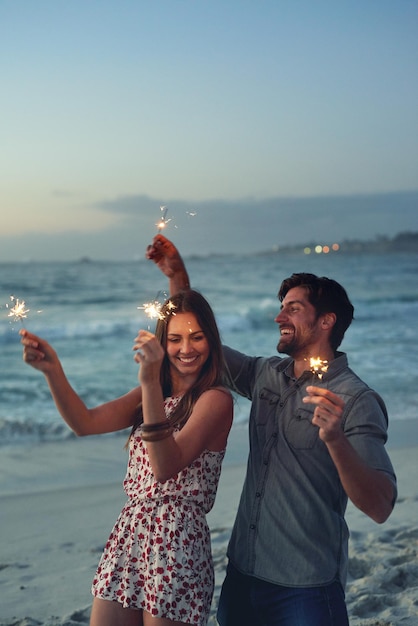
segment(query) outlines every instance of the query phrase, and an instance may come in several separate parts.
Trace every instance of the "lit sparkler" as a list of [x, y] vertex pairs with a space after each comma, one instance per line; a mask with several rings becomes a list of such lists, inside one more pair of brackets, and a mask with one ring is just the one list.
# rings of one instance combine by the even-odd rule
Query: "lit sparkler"
[[171, 220], [171, 218], [167, 219], [168, 206], [160, 206], [160, 210], [162, 214], [162, 216], [159, 221], [159, 222], [155, 223], [158, 228], [158, 233], [160, 233], [162, 229], [164, 229]]
[[[146, 316], [150, 319], [160, 320], [164, 320], [169, 315], [175, 315], [174, 311], [176, 307], [170, 300], [166, 301], [167, 299], [167, 293], [159, 291], [156, 296], [154, 300], [143, 304], [143, 305], [136, 308], [143, 310]], [[161, 301], [160, 295], [164, 297], [164, 301]]]
[[158, 300], [153, 300], [155, 301], [145, 303], [141, 306], [136, 308], [143, 310], [146, 315], [150, 319], [158, 319], [163, 320], [164, 316], [161, 311], [162, 307], [162, 303], [158, 302]]
[[328, 368], [328, 360], [323, 360], [319, 357], [311, 357], [309, 360], [310, 368], [311, 373], [312, 372], [313, 376], [319, 378], [317, 379], [322, 380], [323, 374], [327, 372]]
[[23, 318], [27, 318], [27, 314], [31, 309], [27, 308], [24, 300], [19, 300], [19, 298], [15, 298], [14, 296], [10, 296], [10, 300], [16, 303], [12, 307], [8, 304], [6, 304], [6, 308], [9, 309], [8, 317], [13, 318], [13, 321], [16, 322], [21, 321], [23, 324]]

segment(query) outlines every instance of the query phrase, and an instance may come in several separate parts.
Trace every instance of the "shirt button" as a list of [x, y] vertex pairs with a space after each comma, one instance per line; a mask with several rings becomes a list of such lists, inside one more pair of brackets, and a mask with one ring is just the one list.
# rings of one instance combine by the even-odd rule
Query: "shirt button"
[[251, 524], [250, 527], [251, 530], [253, 530], [257, 527], [256, 526], [255, 524]]
[[256, 492], [256, 494], [255, 494], [257, 498], [261, 497], [261, 493], [260, 492]]

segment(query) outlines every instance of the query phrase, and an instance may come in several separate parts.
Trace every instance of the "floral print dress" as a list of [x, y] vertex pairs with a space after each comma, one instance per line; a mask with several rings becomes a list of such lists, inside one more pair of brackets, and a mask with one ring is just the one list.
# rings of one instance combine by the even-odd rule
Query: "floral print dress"
[[[92, 585], [92, 595], [104, 599], [117, 601], [127, 608], [143, 609], [154, 616], [204, 626], [208, 620], [214, 588], [214, 577], [209, 528], [205, 516], [213, 507], [225, 450], [218, 452], [205, 450], [192, 464], [164, 483], [155, 481], [149, 461], [146, 447], [137, 432], [130, 438], [128, 468], [124, 483], [124, 489], [129, 499], [120, 514], [107, 542]], [[178, 402], [179, 398], [167, 398], [164, 405], [167, 418]]]

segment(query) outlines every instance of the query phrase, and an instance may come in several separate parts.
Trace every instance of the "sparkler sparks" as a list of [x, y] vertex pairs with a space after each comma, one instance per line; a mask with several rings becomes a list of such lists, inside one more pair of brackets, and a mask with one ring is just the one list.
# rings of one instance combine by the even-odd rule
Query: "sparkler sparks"
[[167, 219], [168, 206], [160, 206], [160, 211], [162, 212], [162, 216], [159, 221], [159, 222], [155, 223], [158, 228], [158, 233], [160, 233], [162, 229], [164, 229], [171, 220], [171, 218]]
[[176, 306], [171, 300], [169, 300], [166, 305], [167, 313], [170, 314], [175, 315], [175, 313], [174, 312], [177, 307]]
[[323, 375], [328, 369], [328, 360], [323, 360], [319, 357], [312, 357], [309, 359], [310, 369], [315, 378], [315, 376], [320, 380], [322, 380]]
[[24, 300], [19, 300], [19, 298], [15, 298], [14, 296], [10, 296], [10, 300], [15, 303], [13, 307], [6, 303], [6, 308], [9, 309], [8, 317], [13, 318], [13, 321], [16, 322], [21, 321], [23, 324], [23, 318], [27, 318], [27, 314], [31, 310], [27, 308]]
[[[160, 320], [164, 320], [170, 315], [175, 315], [174, 310], [175, 312], [176, 307], [171, 300], [167, 300], [167, 293], [159, 291], [157, 295], [153, 301], [145, 303], [137, 308], [143, 310], [146, 316], [150, 319]], [[164, 298], [164, 301], [161, 301], [160, 295]]]
[[[159, 220], [155, 224], [158, 230], [158, 233], [161, 233], [162, 230], [166, 228], [169, 222], [173, 222], [173, 226], [176, 230], [178, 228], [177, 224], [173, 221], [173, 217], [167, 218], [168, 208], [166, 205], [161, 205], [160, 208], [161, 216]], [[189, 219], [197, 217], [197, 211], [193, 210], [186, 210], [185, 213]]]
[[139, 307], [136, 308], [142, 309], [147, 316], [151, 319], [158, 319], [163, 320], [165, 316], [161, 311], [162, 305], [158, 300], [154, 300], [154, 301], [146, 303]]

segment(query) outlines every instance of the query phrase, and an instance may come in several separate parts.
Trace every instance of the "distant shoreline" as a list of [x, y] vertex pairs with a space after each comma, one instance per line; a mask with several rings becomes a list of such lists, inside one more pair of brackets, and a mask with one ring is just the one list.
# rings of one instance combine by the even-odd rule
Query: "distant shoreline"
[[[373, 253], [379, 254], [398, 253], [411, 253], [418, 254], [418, 232], [408, 232], [399, 233], [391, 238], [387, 236], [378, 236], [371, 240], [349, 239], [337, 242], [338, 248], [336, 251], [340, 254], [350, 254]], [[284, 246], [278, 246], [272, 249], [258, 252], [254, 256], [267, 256], [281, 254], [286, 254], [315, 253], [315, 249], [319, 244], [321, 249], [327, 245], [330, 253], [336, 253], [332, 248], [333, 242], [308, 242], [304, 244], [296, 244]]]
[[[254, 252], [241, 253], [231, 252], [196, 254], [183, 254], [184, 260], [239, 257], [256, 257], [286, 255], [304, 255], [317, 253], [316, 247], [322, 248], [318, 252], [333, 254], [406, 254], [418, 254], [418, 232], [406, 231], [391, 237], [384, 235], [378, 235], [373, 239], [366, 240], [356, 239], [348, 239], [340, 241], [314, 241], [289, 245], [277, 245], [271, 248]], [[149, 263], [145, 258], [121, 259], [112, 259], [96, 258], [85, 255], [71, 260], [38, 260], [28, 259], [17, 261], [0, 261], [0, 266], [7, 266], [19, 264], [26, 265], [30, 264], [43, 265], [52, 263], [65, 265], [75, 263], [83, 265], [96, 264], [135, 263]], [[331, 247], [336, 244], [337, 251]]]

